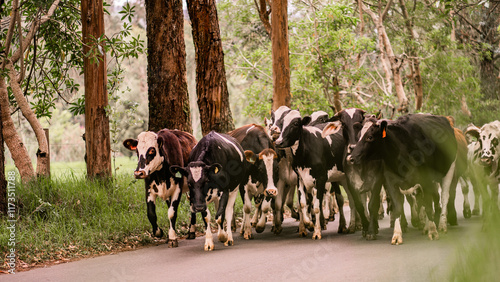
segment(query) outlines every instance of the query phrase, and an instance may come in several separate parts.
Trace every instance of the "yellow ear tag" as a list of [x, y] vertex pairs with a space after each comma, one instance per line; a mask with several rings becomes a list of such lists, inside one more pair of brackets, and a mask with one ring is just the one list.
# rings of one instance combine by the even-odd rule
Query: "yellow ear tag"
[[215, 167], [214, 173], [217, 174], [219, 170], [218, 167]]
[[386, 136], [386, 130], [384, 129], [382, 133], [382, 138], [385, 138]]

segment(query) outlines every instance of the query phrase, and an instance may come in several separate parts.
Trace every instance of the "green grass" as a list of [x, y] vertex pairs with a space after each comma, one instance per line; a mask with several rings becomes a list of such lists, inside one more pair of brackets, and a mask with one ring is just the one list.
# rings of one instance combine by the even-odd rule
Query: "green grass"
[[[85, 166], [83, 162], [77, 163], [51, 164], [51, 180], [43, 180], [28, 185], [16, 184], [16, 191], [18, 218], [16, 225], [16, 248], [19, 265], [30, 266], [52, 261], [99, 254], [146, 245], [162, 244], [166, 239], [159, 240], [151, 236], [151, 226], [147, 218], [144, 194], [144, 180], [134, 180], [132, 172], [136, 165], [135, 161], [124, 158], [118, 162], [120, 169], [112, 182], [105, 183], [88, 181], [85, 176]], [[186, 235], [190, 221], [189, 204], [184, 194], [179, 209], [176, 229], [180, 236]], [[3, 215], [0, 219], [0, 253], [7, 253], [9, 235], [7, 218]], [[167, 205], [158, 199], [156, 207], [159, 226], [166, 232], [168, 229]], [[242, 204], [238, 196], [236, 214], [241, 215]], [[201, 216], [198, 216], [198, 228], [202, 230]], [[0, 267], [6, 269], [2, 256]], [[213, 207], [211, 212], [215, 214]]]

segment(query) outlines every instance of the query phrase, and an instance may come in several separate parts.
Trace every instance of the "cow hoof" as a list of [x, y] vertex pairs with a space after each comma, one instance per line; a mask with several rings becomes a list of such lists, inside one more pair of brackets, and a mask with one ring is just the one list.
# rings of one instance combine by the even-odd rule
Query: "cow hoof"
[[226, 246], [233, 246], [234, 245], [234, 241], [232, 240], [228, 240], [223, 244]]
[[351, 224], [351, 226], [350, 224], [347, 230], [348, 234], [352, 234], [356, 232], [357, 229], [356, 226]]
[[338, 231], [339, 234], [347, 234], [349, 233], [347, 228], [344, 224], [344, 226], [339, 226]]
[[243, 237], [244, 237], [245, 240], [254, 239], [253, 234], [251, 233], [247, 234], [249, 233], [245, 233]]
[[394, 245], [398, 245], [403, 244], [403, 239], [401, 234], [394, 234], [392, 238], [391, 244]]
[[378, 219], [381, 220], [384, 218], [384, 213], [380, 213], [379, 215], [378, 213]]
[[335, 219], [335, 217], [333, 213], [329, 216], [328, 221], [334, 221]]
[[191, 240], [195, 239], [196, 237], [196, 233], [194, 232], [189, 232], [186, 239]]
[[377, 238], [378, 237], [374, 234], [366, 234], [366, 240], [376, 240]]
[[272, 228], [274, 229], [273, 232], [275, 235], [279, 235], [282, 231], [283, 230], [282, 226], [280, 226]]
[[299, 230], [299, 237], [307, 237], [307, 233], [308, 234], [306, 230]]
[[471, 212], [470, 208], [466, 208], [463, 210], [463, 214], [464, 218], [471, 218], [472, 213]]
[[254, 228], [257, 226], [257, 222], [251, 222], [251, 226]]
[[293, 209], [291, 213], [291, 217], [297, 220], [301, 219], [300, 218], [300, 216], [298, 212]]
[[257, 233], [261, 233], [265, 230], [265, 226], [260, 227], [262, 226], [256, 226], [255, 229]]
[[174, 248], [178, 247], [178, 240], [176, 239], [169, 239], [167, 242], [169, 248]]
[[439, 240], [439, 236], [438, 232], [429, 232], [428, 235], [429, 240], [433, 241], [434, 240]]
[[214, 245], [213, 243], [211, 244], [205, 244], [204, 249], [206, 251], [213, 251], [214, 249]]
[[322, 238], [320, 233], [318, 234], [314, 233], [316, 234], [313, 234], [312, 239], [315, 240], [320, 240]]
[[158, 238], [162, 238], [164, 234], [163, 230], [160, 228], [159, 227], [156, 231], [155, 233], [154, 231], [154, 236]]
[[480, 214], [480, 210], [478, 209], [473, 209], [472, 211], [472, 215], [477, 216], [481, 215]]

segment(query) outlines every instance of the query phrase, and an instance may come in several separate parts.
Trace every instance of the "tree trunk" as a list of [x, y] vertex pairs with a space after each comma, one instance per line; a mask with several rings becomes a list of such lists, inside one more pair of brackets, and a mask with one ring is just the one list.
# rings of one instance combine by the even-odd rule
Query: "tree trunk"
[[10, 112], [8, 95], [7, 88], [4, 78], [0, 78], [0, 106], [2, 109], [1, 114], [3, 139], [12, 154], [12, 158], [23, 182], [31, 181], [35, 175], [32, 163], [26, 148], [17, 132], [11, 117]]
[[483, 21], [483, 25], [481, 25], [482, 40], [485, 45], [489, 47], [485, 48], [480, 56], [480, 67], [481, 89], [486, 99], [499, 100], [500, 98], [500, 82], [497, 78], [495, 66], [495, 54], [494, 50], [498, 43], [498, 34], [497, 30], [498, 24], [497, 22], [500, 16], [500, 12], [499, 4], [490, 3], [489, 7], [483, 6], [482, 11]]
[[[419, 61], [417, 52], [412, 45], [409, 49], [409, 54], [411, 58], [410, 61], [410, 67], [412, 74], [412, 80], [414, 85], [415, 95], [415, 109], [420, 110], [422, 106], [423, 100], [423, 86], [421, 74], [419, 65]], [[412, 41], [416, 41], [418, 37], [415, 30], [413, 29], [413, 25], [409, 17], [404, 0], [399, 0], [402, 11], [403, 17], [410, 37]]]
[[[3, 215], [7, 214], [7, 185], [5, 175], [5, 165], [4, 144], [3, 136], [1, 133], [3, 130], [3, 126], [1, 121], [0, 123], [0, 214], [4, 214]], [[0, 117], [1, 115], [4, 110], [0, 102]], [[7, 110], [8, 112], [8, 107]]]
[[29, 123], [35, 134], [38, 144], [39, 148], [36, 155], [37, 157], [37, 163], [36, 172], [37, 176], [43, 176], [47, 177], [50, 175], [49, 166], [49, 153], [48, 142], [44, 131], [40, 123], [35, 114], [31, 108], [27, 100], [23, 94], [21, 87], [18, 82], [18, 76], [10, 60], [7, 64], [7, 69], [9, 70], [10, 84], [12, 92], [23, 115]]
[[[108, 99], [106, 86], [107, 82], [106, 65], [106, 58], [100, 46], [97, 52], [98, 62], [92, 62], [90, 57], [84, 57], [84, 74], [85, 96], [85, 129], [86, 151], [87, 175], [90, 179], [99, 178], [107, 178], [111, 177], [110, 139], [109, 130], [109, 120], [106, 113], [106, 108], [108, 105]], [[83, 51], [86, 55], [90, 49], [89, 47], [94, 45], [92, 38], [100, 38], [104, 33], [103, 0], [82, 0], [81, 6], [82, 22]]]
[[234, 126], [230, 110], [229, 99], [224, 62], [224, 57], [220, 35], [219, 25], [216, 7], [215, 0], [200, 1], [198, 0], [187, 0], [188, 10], [192, 25], [192, 31], [196, 55], [196, 86], [202, 131], [203, 136], [213, 130], [220, 132], [227, 132], [233, 130]]
[[283, 105], [291, 107], [290, 80], [289, 50], [288, 37], [287, 1], [288, 0], [273, 0], [271, 4], [271, 23], [272, 31], [271, 35], [272, 47], [273, 77], [273, 98], [272, 109], [275, 110]]
[[192, 132], [190, 114], [190, 110], [187, 84], [186, 61], [186, 55], [184, 39], [184, 20], [181, 0], [171, 0], [167, 1], [155, 0], [145, 0], [146, 9], [148, 53], [148, 67], [147, 71], [148, 77], [149, 119], [148, 127], [150, 131], [158, 131], [164, 128], [175, 129]]
[[378, 16], [370, 9], [365, 6], [362, 2], [360, 2], [363, 9], [367, 14], [369, 14], [373, 21], [376, 25], [377, 30], [383, 43], [386, 54], [389, 61], [393, 77], [393, 80], [397, 98], [398, 98], [399, 106], [398, 111], [404, 113], [408, 112], [408, 101], [405, 93], [400, 70], [402, 65], [402, 59], [397, 58], [394, 53], [390, 40], [387, 35], [385, 28], [383, 24], [383, 20], [388, 10], [393, 1], [389, 1], [386, 6], [383, 13]]

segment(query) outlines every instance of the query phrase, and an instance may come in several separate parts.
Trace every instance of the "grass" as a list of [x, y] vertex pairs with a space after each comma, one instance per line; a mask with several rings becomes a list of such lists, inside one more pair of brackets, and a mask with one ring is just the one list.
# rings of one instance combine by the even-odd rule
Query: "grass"
[[[131, 173], [137, 163], [122, 159], [119, 164], [121, 172], [117, 174], [112, 182], [105, 183], [86, 180], [84, 163], [76, 163], [52, 164], [51, 169], [52, 178], [27, 185], [16, 184], [17, 211], [16, 240], [17, 267], [25, 268], [82, 257], [98, 255], [121, 250], [133, 249], [142, 246], [164, 243], [165, 239], [156, 239], [151, 234], [151, 226], [147, 218], [144, 196], [144, 181], [134, 179]], [[188, 230], [190, 213], [187, 198], [184, 194], [178, 211], [177, 228], [179, 236], [185, 235]], [[7, 255], [9, 235], [7, 217], [3, 216], [0, 220], [0, 252]], [[158, 199], [157, 206], [158, 225], [166, 232], [168, 227], [167, 205]], [[241, 200], [237, 200], [236, 214], [241, 214]], [[8, 269], [3, 256], [0, 266], [4, 271]], [[199, 230], [203, 226], [200, 215], [198, 217]]]

